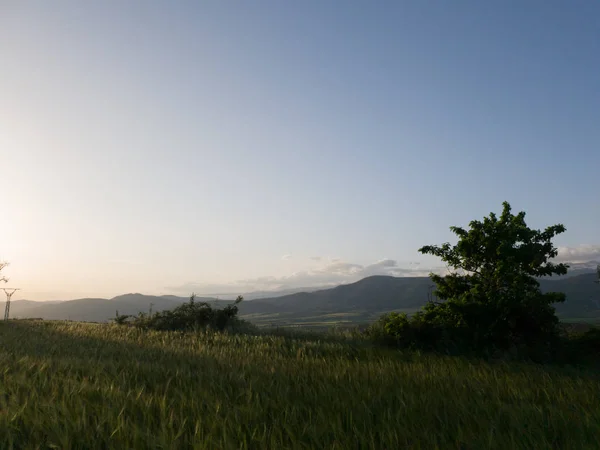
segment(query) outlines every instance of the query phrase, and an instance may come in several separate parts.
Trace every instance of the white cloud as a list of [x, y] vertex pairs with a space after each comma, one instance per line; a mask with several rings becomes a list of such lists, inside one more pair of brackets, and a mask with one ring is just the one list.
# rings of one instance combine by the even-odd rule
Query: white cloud
[[[415, 262], [409, 262], [400, 266], [396, 260], [390, 259], [383, 259], [367, 265], [363, 265], [344, 261], [339, 258], [325, 258], [317, 256], [309, 258], [314, 266], [308, 269], [295, 272], [289, 275], [280, 277], [266, 276], [249, 279], [243, 279], [226, 283], [195, 283], [191, 282], [180, 286], [166, 288], [169, 292], [180, 293], [187, 295], [192, 292], [202, 295], [213, 294], [240, 294], [258, 291], [274, 291], [288, 289], [318, 287], [330, 287], [342, 284], [354, 282], [369, 276], [384, 275], [401, 277], [406, 276], [427, 276], [432, 272], [440, 274], [447, 274], [447, 268], [440, 263], [436, 266], [422, 267], [423, 263]], [[600, 245], [583, 245], [575, 247], [560, 247], [556, 262], [565, 262], [576, 263], [594, 261], [600, 261]], [[286, 260], [290, 259], [292, 255], [284, 255], [281, 259]]]
[[400, 267], [396, 261], [391, 259], [384, 259], [365, 266], [360, 264], [350, 263], [335, 259], [328, 263], [317, 266], [307, 270], [299, 271], [287, 276], [278, 277], [268, 276], [239, 280], [229, 283], [214, 284], [210, 283], [188, 283], [181, 286], [165, 288], [170, 291], [186, 293], [195, 292], [199, 295], [247, 293], [255, 291], [271, 291], [287, 289], [315, 287], [329, 287], [354, 282], [366, 277], [377, 275], [400, 276], [427, 276], [431, 271], [438, 272], [443, 269], [438, 268], [428, 269], [420, 269], [415, 266], [407, 268]]
[[285, 261], [289, 260], [293, 257], [292, 256], [291, 254], [286, 254], [282, 256], [281, 259]]
[[558, 262], [565, 262], [578, 263], [594, 261], [600, 261], [600, 245], [588, 244], [584, 245], [580, 245], [575, 247], [558, 247], [558, 256], [554, 259]]

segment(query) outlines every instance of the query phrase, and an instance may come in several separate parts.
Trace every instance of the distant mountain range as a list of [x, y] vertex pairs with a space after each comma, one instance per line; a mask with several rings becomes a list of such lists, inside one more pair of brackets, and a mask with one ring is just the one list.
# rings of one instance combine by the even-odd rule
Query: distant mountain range
[[206, 293], [200, 294], [204, 297], [208, 297], [212, 299], [223, 300], [234, 300], [239, 295], [243, 295], [244, 300], [252, 300], [279, 297], [286, 295], [302, 292], [312, 292], [332, 287], [330, 286], [315, 286], [311, 287], [305, 287], [284, 289], [265, 291], [256, 291], [242, 294], [238, 293], [226, 293], [212, 294]]
[[[384, 312], [399, 311], [414, 312], [426, 303], [432, 287], [432, 281], [427, 277], [408, 277], [372, 276], [350, 284], [308, 292], [298, 292], [281, 296], [244, 301], [240, 305], [240, 316], [258, 324], [318, 326], [342, 322], [366, 322], [374, 319]], [[189, 298], [168, 295], [154, 296], [139, 294], [126, 294], [111, 299], [91, 298], [66, 301], [38, 302], [17, 299], [11, 303], [11, 318], [41, 318], [51, 320], [106, 321], [114, 317], [115, 313], [136, 315], [141, 312], [169, 310], [189, 300]], [[596, 276], [595, 271], [588, 270], [566, 277], [540, 279], [541, 289], [546, 292], [551, 291], [563, 292], [568, 296], [565, 303], [555, 305], [560, 318], [583, 319], [600, 319], [600, 285], [594, 283]], [[195, 301], [206, 301], [221, 308], [232, 301], [198, 296]], [[0, 304], [1, 312], [4, 305]]]
[[568, 278], [584, 274], [596, 273], [597, 268], [600, 264], [600, 261], [590, 261], [586, 262], [568, 263], [569, 265], [568, 273], [562, 276], [554, 277], [556, 279], [561, 279]]

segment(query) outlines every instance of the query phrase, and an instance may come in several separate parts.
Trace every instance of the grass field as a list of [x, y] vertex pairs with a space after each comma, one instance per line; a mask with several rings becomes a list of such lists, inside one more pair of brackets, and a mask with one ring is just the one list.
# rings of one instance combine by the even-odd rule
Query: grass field
[[[387, 310], [381, 311], [352, 311], [332, 313], [325, 312], [317, 313], [282, 313], [264, 314], [260, 313], [248, 314], [241, 314], [241, 318], [249, 321], [259, 327], [294, 327], [310, 328], [316, 330], [325, 330], [334, 326], [351, 327], [367, 324], [375, 321], [380, 318], [383, 314], [391, 312]], [[420, 308], [406, 308], [393, 311], [404, 312], [411, 315], [420, 310]]]
[[63, 449], [189, 449], [284, 449], [288, 448], [387, 449], [594, 449], [600, 447], [600, 375], [590, 369], [552, 368], [523, 364], [487, 363], [456, 358], [406, 353], [372, 347], [368, 343], [339, 338], [228, 335], [149, 332], [112, 325], [55, 322], [15, 321], [0, 324], [0, 449], [58, 448]]

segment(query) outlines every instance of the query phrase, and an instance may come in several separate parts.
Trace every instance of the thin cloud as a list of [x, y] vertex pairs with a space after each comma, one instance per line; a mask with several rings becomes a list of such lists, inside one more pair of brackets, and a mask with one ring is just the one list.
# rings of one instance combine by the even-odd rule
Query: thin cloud
[[[316, 256], [309, 258], [316, 263], [312, 268], [281, 277], [267, 276], [233, 281], [229, 283], [197, 283], [191, 282], [183, 285], [165, 288], [170, 292], [185, 293], [195, 292], [199, 295], [206, 294], [240, 294], [258, 291], [275, 291], [287, 289], [318, 287], [330, 287], [354, 282], [369, 276], [382, 275], [401, 277], [423, 277], [433, 273], [444, 275], [448, 273], [447, 269], [444, 265], [422, 267], [423, 263], [413, 262], [405, 263], [401, 267], [395, 259], [383, 259], [367, 265], [363, 265], [344, 261], [338, 258], [326, 259], [322, 257]], [[559, 247], [556, 262], [565, 262], [576, 263], [600, 261], [600, 245], [582, 245], [575, 247]], [[283, 260], [287, 260], [292, 255], [284, 255]]]
[[382, 275], [402, 277], [407, 276], [428, 276], [430, 272], [438, 273], [444, 269], [437, 268], [424, 269], [414, 268], [404, 268], [399, 266], [396, 260], [388, 259], [383, 259], [368, 265], [364, 265], [346, 262], [336, 259], [336, 261], [306, 270], [296, 272], [286, 276], [278, 277], [268, 276], [239, 280], [229, 283], [222, 284], [204, 283], [187, 283], [183, 285], [165, 288], [170, 291], [177, 292], [195, 292], [199, 295], [221, 293], [222, 295], [258, 291], [274, 291], [288, 289], [315, 287], [330, 287], [353, 282], [369, 276]]
[[289, 260], [293, 257], [292, 256], [291, 254], [286, 254], [282, 256], [281, 259], [285, 261]]
[[558, 262], [565, 262], [578, 263], [594, 261], [600, 261], [600, 245], [588, 244], [584, 245], [580, 245], [575, 247], [558, 247], [558, 256], [554, 259]]

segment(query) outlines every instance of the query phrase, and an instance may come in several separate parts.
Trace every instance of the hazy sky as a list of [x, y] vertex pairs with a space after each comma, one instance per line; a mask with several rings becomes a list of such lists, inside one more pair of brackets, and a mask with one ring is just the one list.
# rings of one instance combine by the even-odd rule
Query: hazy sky
[[127, 292], [190, 294], [343, 282], [374, 273], [402, 274], [411, 270], [426, 271], [440, 263], [417, 254], [418, 247], [454, 239], [448, 228], [500, 210], [502, 201], [509, 201], [515, 211], [526, 210], [529, 224], [538, 228], [562, 222], [569, 230], [556, 241], [570, 259], [600, 259], [600, 3], [593, 1], [285, 1], [54, 1], [0, 0], [0, 167], [3, 184], [0, 258], [12, 264], [5, 271], [23, 299], [54, 299], [115, 295]]

